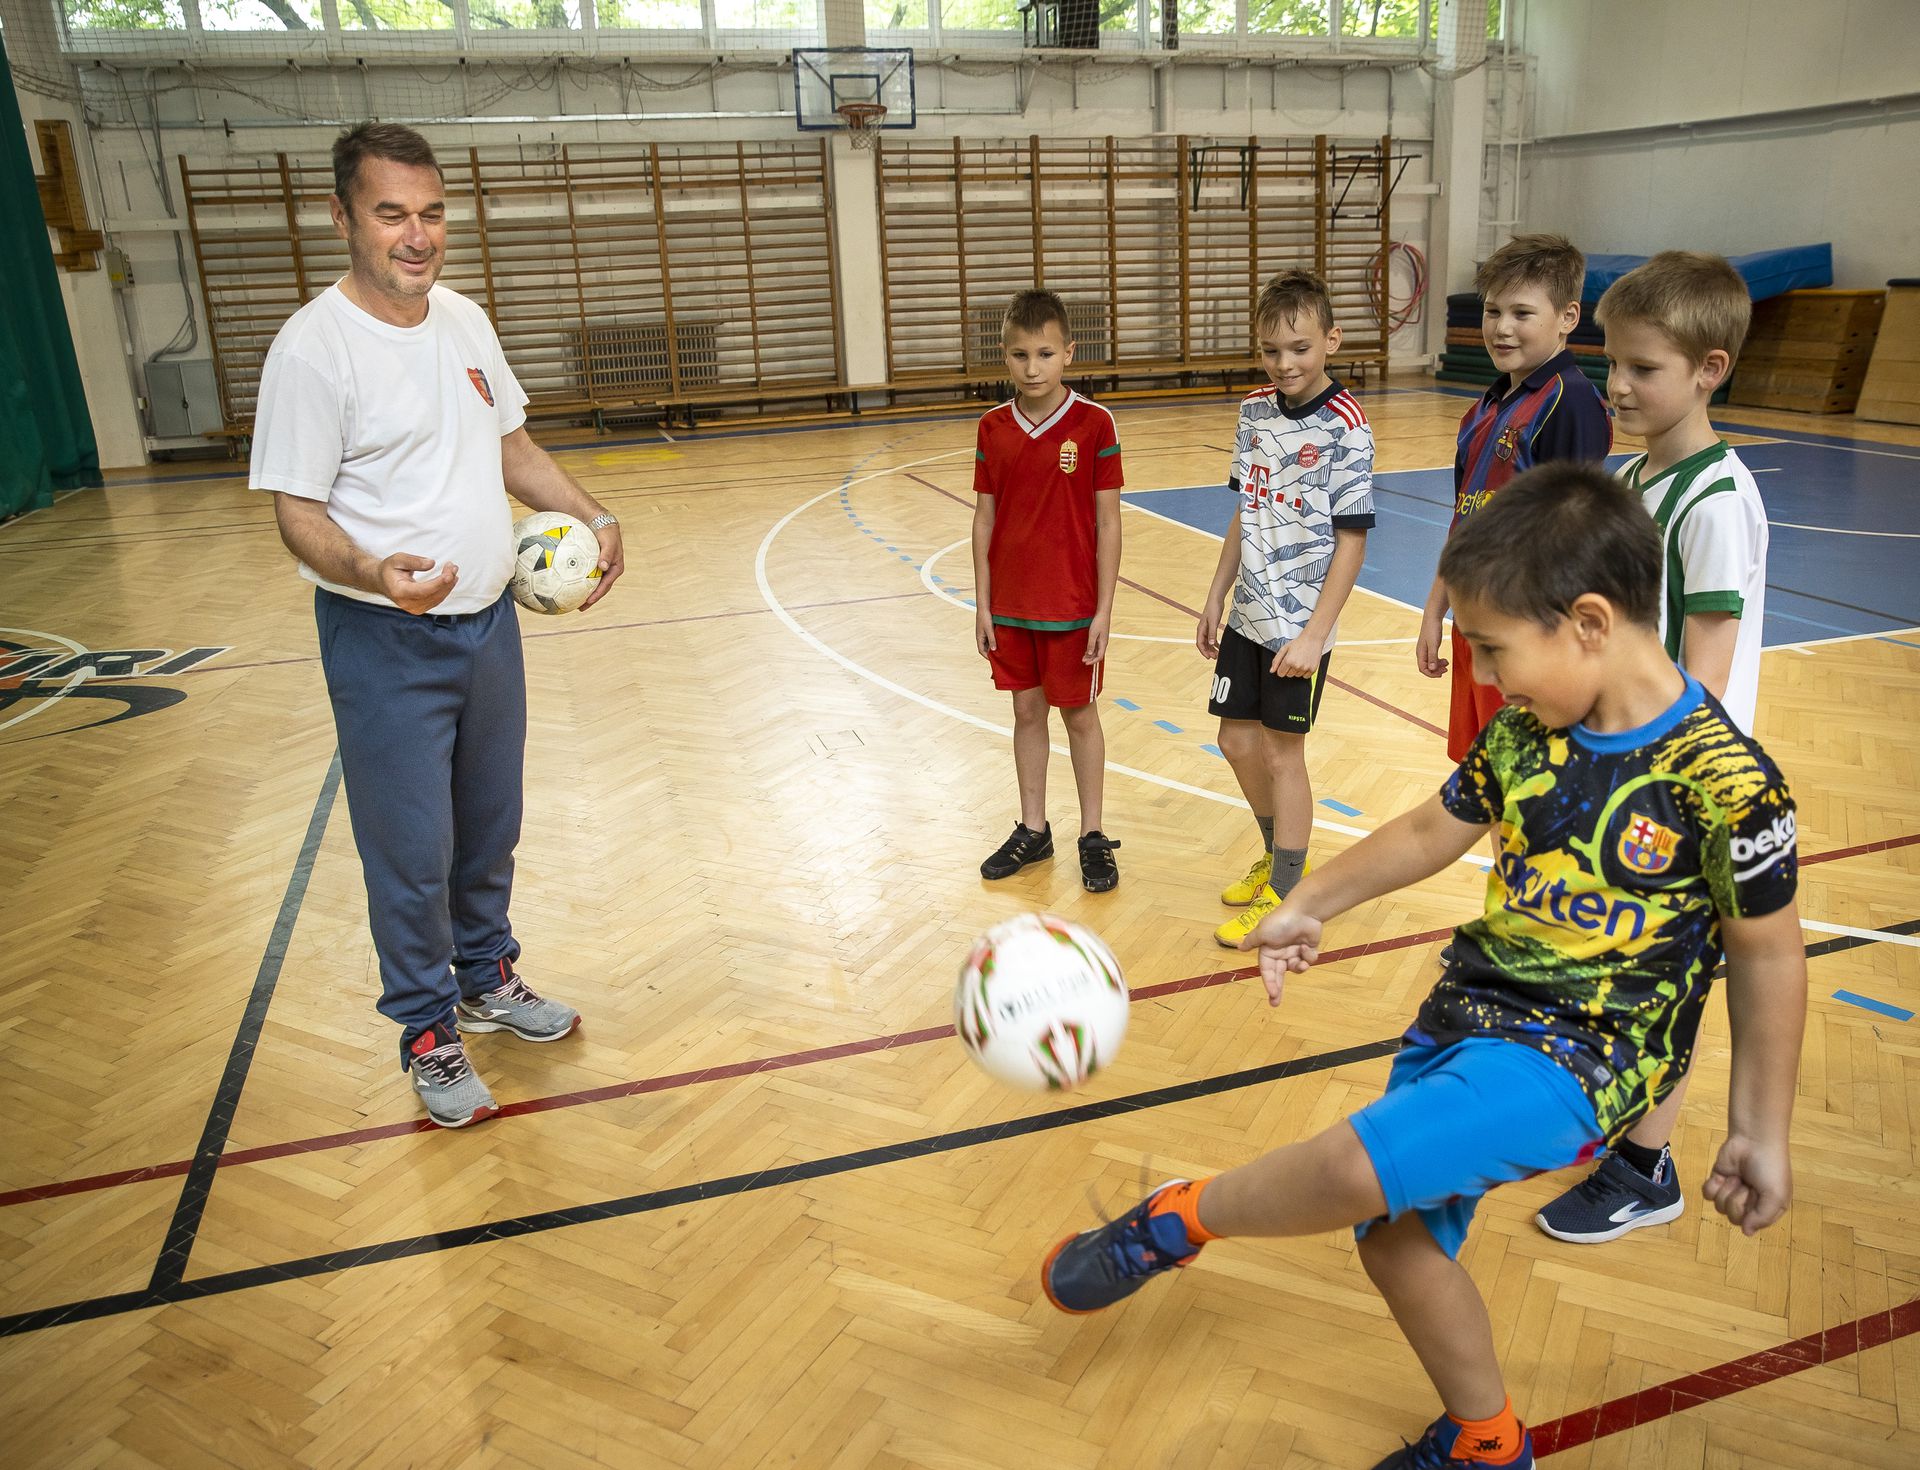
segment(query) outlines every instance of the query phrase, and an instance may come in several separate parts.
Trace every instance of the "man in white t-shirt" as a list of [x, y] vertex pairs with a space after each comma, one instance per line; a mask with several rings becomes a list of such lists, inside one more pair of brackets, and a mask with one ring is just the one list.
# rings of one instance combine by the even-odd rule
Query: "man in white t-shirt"
[[526, 434], [524, 394], [482, 309], [437, 284], [447, 243], [442, 174], [425, 139], [399, 124], [366, 123], [345, 132], [334, 144], [333, 225], [350, 246], [351, 271], [291, 317], [276, 337], [261, 374], [249, 484], [273, 493], [280, 535], [315, 585], [318, 634], [383, 985], [379, 1009], [401, 1026], [401, 1061], [434, 1123], [456, 1128], [499, 1111], [466, 1055], [460, 1033], [505, 1030], [529, 1041], [559, 1041], [579, 1024], [576, 1010], [536, 995], [512, 969], [520, 951], [507, 918], [521, 814], [526, 690], [516, 611], [506, 589], [513, 566], [509, 493], [532, 509], [564, 512], [591, 525], [600, 541], [602, 577], [586, 608], [604, 596], [624, 568], [618, 523]]

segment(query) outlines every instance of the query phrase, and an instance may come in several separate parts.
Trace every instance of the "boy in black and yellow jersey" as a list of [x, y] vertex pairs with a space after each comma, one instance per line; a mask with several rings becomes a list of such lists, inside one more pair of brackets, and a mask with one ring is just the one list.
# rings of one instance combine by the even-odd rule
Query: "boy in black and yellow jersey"
[[1441, 791], [1310, 875], [1251, 935], [1270, 1003], [1278, 1005], [1285, 978], [1316, 961], [1324, 920], [1444, 869], [1492, 831], [1500, 848], [1482, 916], [1457, 930], [1447, 968], [1406, 1032], [1381, 1099], [1321, 1133], [1212, 1178], [1165, 1185], [1119, 1220], [1060, 1242], [1043, 1267], [1043, 1286], [1056, 1307], [1079, 1313], [1110, 1305], [1223, 1235], [1305, 1235], [1354, 1224], [1362, 1261], [1434, 1382], [1446, 1412], [1377, 1467], [1533, 1466], [1532, 1445], [1505, 1392], [1487, 1310], [1457, 1258], [1479, 1198], [1497, 1185], [1582, 1162], [1613, 1144], [1685, 1074], [1712, 975], [1725, 954], [1733, 1049], [1727, 1137], [1705, 1187], [1706, 1198], [1748, 1235], [1780, 1218], [1791, 1192], [1787, 1139], [1807, 990], [1797, 911], [1794, 804], [1774, 763], [1666, 653], [1659, 636], [1661, 538], [1635, 495], [1596, 467], [1555, 462], [1518, 477], [1449, 539], [1440, 570], [1477, 677], [1505, 700]]

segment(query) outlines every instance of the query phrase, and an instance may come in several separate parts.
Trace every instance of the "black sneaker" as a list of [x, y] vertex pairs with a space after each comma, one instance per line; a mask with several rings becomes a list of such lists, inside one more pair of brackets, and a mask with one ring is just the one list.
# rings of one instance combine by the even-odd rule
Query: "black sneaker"
[[991, 880], [1006, 878], [1032, 863], [1052, 857], [1054, 853], [1050, 822], [1044, 830], [1036, 832], [1017, 821], [1008, 839], [980, 865], [981, 877]]
[[1095, 830], [1077, 839], [1083, 885], [1086, 890], [1095, 893], [1109, 891], [1118, 884], [1119, 873], [1111, 852], [1122, 844]]
[[1666, 1223], [1679, 1217], [1684, 1211], [1684, 1196], [1676, 1178], [1669, 1150], [1663, 1147], [1653, 1180], [1648, 1178], [1616, 1154], [1610, 1155], [1585, 1179], [1536, 1214], [1536, 1225], [1550, 1236], [1573, 1243], [1601, 1243], [1615, 1239], [1637, 1228]]

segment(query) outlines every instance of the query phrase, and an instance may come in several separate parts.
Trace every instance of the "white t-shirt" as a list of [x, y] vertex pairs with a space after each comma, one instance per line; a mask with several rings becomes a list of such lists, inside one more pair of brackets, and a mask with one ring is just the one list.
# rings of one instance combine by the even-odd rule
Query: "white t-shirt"
[[1766, 511], [1753, 476], [1725, 441], [1682, 460], [1651, 481], [1641, 480], [1644, 453], [1620, 469], [1662, 531], [1665, 550], [1660, 630], [1670, 656], [1680, 661], [1687, 613], [1730, 612], [1738, 618], [1734, 655], [1722, 706], [1744, 735], [1753, 734], [1761, 660], [1769, 535]]
[[[449, 614], [480, 612], [496, 602], [513, 572], [512, 516], [503, 481], [501, 439], [524, 424], [527, 398], [510, 369], [484, 310], [443, 286], [432, 287], [425, 321], [411, 328], [384, 323], [350, 302], [337, 283], [289, 317], [272, 343], [261, 378], [252, 443], [250, 485], [327, 503], [329, 515], [356, 544], [377, 559], [405, 551], [459, 567], [455, 589], [432, 611]], [[342, 596], [392, 606], [389, 598], [329, 582], [303, 563], [301, 575]]]

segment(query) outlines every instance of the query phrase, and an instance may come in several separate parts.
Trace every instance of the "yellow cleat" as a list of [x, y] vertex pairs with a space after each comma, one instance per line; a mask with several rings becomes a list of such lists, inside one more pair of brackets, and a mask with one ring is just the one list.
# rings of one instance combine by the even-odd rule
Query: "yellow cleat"
[[1250, 902], [1237, 914], [1215, 929], [1214, 934], [1215, 941], [1224, 948], [1237, 949], [1243, 939], [1252, 932], [1262, 919], [1279, 907], [1281, 900], [1270, 886], [1263, 884]]
[[1250, 867], [1244, 877], [1222, 890], [1220, 896], [1221, 903], [1231, 907], [1243, 907], [1251, 903], [1267, 883], [1271, 875], [1272, 853], [1266, 850]]

